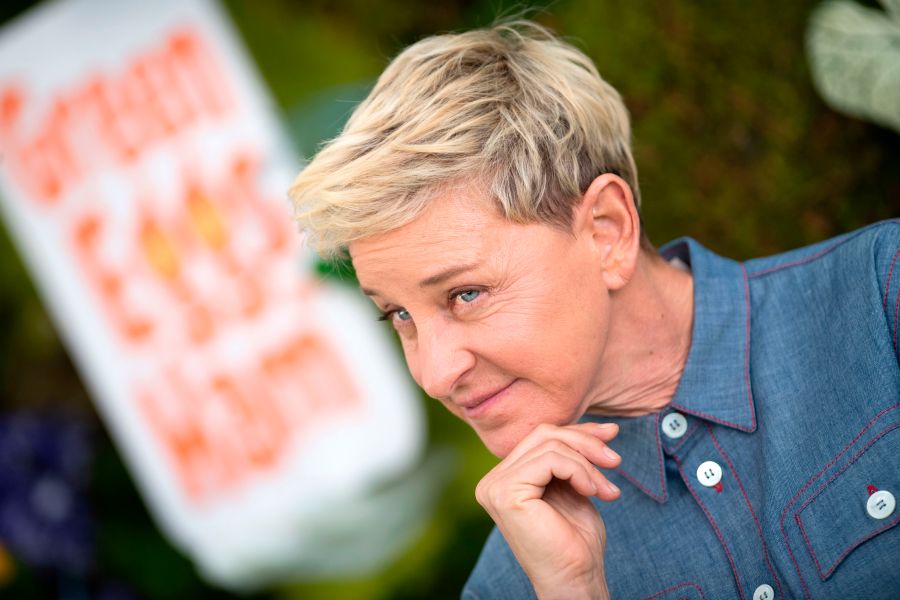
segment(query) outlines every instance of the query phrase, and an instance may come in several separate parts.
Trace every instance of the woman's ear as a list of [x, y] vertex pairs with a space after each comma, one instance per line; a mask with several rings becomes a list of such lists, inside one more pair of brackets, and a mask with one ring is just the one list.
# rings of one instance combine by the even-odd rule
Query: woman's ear
[[635, 270], [640, 250], [640, 221], [630, 187], [621, 177], [606, 172], [593, 180], [575, 210], [574, 223], [577, 234], [583, 235], [595, 256], [608, 289], [613, 290], [623, 287], [631, 278]]

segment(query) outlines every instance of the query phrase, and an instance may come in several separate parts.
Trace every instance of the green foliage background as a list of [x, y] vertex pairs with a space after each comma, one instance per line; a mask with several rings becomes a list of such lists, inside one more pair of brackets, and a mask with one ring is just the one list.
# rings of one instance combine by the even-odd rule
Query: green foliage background
[[[687, 234], [721, 253], [741, 260], [814, 242], [884, 218], [900, 216], [900, 138], [895, 132], [839, 115], [826, 107], [813, 90], [803, 47], [804, 30], [815, 1], [755, 1], [560, 0], [531, 6], [527, 14], [567, 37], [593, 57], [601, 73], [620, 90], [633, 116], [636, 159], [640, 170], [645, 223], [651, 239], [657, 244]], [[345, 116], [396, 51], [426, 34], [489, 24], [497, 16], [524, 8], [496, 0], [451, 0], [432, 4], [403, 0], [329, 2], [325, 0], [243, 2], [228, 0], [224, 3], [273, 94], [300, 151], [310, 157], [320, 140], [334, 134]], [[0, 230], [0, 396], [4, 409], [25, 408], [62, 412], [97, 423], [98, 451], [92, 492], [98, 524], [98, 574], [122, 581], [151, 598], [228, 597], [227, 593], [204, 586], [188, 562], [159, 536], [118, 459], [5, 231]], [[453, 446], [457, 454], [457, 470], [422, 539], [388, 570], [357, 581], [306, 583], [281, 586], [260, 596], [286, 598], [456, 598], [491, 525], [472, 497], [477, 480], [494, 462], [470, 431], [427, 401], [431, 443]], [[19, 564], [0, 594], [38, 598], [44, 591], [39, 575]], [[7, 3], [1, 16], [8, 19], [23, 7]]]

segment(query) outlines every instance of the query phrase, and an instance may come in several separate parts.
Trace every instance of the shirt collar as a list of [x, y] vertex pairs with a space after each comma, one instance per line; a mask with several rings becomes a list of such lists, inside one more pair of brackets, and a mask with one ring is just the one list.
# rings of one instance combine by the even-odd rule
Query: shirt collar
[[673, 410], [716, 424], [747, 432], [754, 432], [757, 426], [749, 376], [750, 303], [746, 271], [743, 265], [715, 254], [690, 238], [681, 238], [664, 246], [659, 252], [666, 260], [678, 257], [690, 267], [693, 278], [694, 297], [692, 339], [687, 361], [672, 402], [663, 412], [635, 418], [612, 418], [587, 415], [583, 420], [617, 422], [621, 432], [610, 445], [622, 456], [622, 465], [617, 472], [649, 496], [661, 503], [666, 501], [665, 473], [659, 423], [661, 416]]

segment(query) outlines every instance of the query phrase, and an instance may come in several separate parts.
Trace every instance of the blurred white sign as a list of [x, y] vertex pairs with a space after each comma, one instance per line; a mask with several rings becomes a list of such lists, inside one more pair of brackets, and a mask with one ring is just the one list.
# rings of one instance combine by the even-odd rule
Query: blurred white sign
[[[394, 351], [357, 294], [316, 283], [306, 272], [311, 263], [292, 224], [285, 191], [300, 164], [285, 142], [263, 86], [218, 7], [204, 0], [67, 0], [44, 5], [0, 32], [0, 205], [7, 224], [101, 412], [162, 528], [217, 582], [238, 585], [328, 562], [317, 539], [326, 539], [345, 560], [352, 548], [334, 544], [335, 533], [365, 537], [381, 513], [364, 499], [374, 485], [407, 472], [420, 457], [423, 429], [417, 398]], [[378, 538], [383, 555], [391, 541]]]

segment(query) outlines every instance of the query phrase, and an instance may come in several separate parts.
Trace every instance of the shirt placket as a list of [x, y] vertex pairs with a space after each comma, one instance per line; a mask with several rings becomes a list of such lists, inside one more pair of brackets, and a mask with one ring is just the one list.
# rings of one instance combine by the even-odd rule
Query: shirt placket
[[763, 538], [759, 521], [731, 457], [722, 446], [715, 434], [715, 428], [706, 422], [691, 416], [670, 411], [660, 419], [662, 445], [665, 454], [677, 464], [682, 480], [704, 514], [727, 556], [741, 598], [745, 600], [774, 600], [783, 598], [780, 582], [773, 568]]

